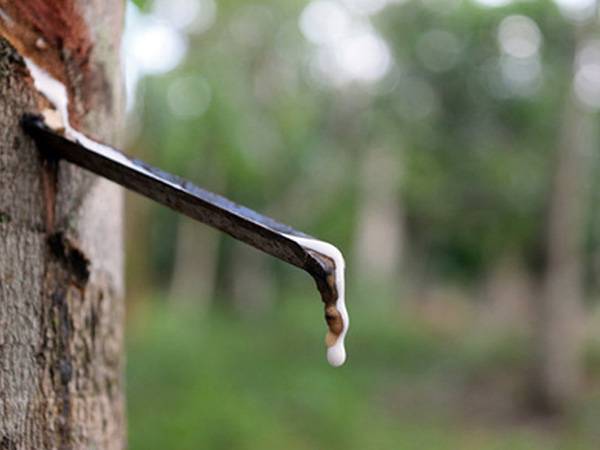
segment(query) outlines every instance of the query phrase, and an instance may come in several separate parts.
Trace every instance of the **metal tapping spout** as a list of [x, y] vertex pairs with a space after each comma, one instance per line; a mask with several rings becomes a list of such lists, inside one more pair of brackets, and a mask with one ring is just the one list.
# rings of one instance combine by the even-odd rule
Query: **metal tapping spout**
[[97, 142], [69, 127], [65, 127], [65, 136], [49, 127], [40, 115], [27, 115], [22, 118], [22, 126], [35, 141], [40, 152], [57, 159], [63, 159], [147, 197], [225, 233], [262, 251], [308, 272], [314, 279], [325, 306], [325, 316], [329, 329], [326, 339], [329, 362], [336, 367], [343, 364], [346, 356], [343, 343], [349, 321], [344, 299], [344, 261], [341, 253], [332, 245], [318, 240], [216, 194], [203, 189], [188, 181], [153, 167], [140, 160], [132, 159], [114, 148]]

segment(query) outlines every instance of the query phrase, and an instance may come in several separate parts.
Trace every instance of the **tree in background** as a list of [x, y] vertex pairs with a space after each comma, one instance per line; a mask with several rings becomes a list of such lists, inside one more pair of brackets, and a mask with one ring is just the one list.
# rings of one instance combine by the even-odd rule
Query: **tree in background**
[[537, 365], [533, 382], [533, 394], [539, 402], [538, 406], [550, 412], [560, 412], [572, 407], [580, 394], [583, 380], [583, 363], [585, 312], [584, 270], [587, 210], [590, 202], [589, 188], [592, 184], [593, 155], [597, 153], [598, 142], [596, 118], [577, 96], [593, 95], [585, 85], [586, 70], [599, 62], [600, 43], [593, 38], [598, 27], [594, 20], [585, 26], [575, 28], [576, 53], [572, 65], [573, 84], [566, 94], [562, 111], [563, 117], [554, 157], [552, 184], [549, 190], [543, 283], [538, 302], [537, 339]]
[[[589, 197], [587, 192], [593, 159], [597, 128], [590, 113], [598, 106], [589, 103], [590, 80], [583, 80], [582, 66], [598, 64], [598, 54], [590, 33], [564, 21], [554, 6], [544, 2], [516, 4], [490, 11], [466, 6], [453, 12], [437, 14], [417, 8], [400, 10], [395, 18], [387, 17], [390, 40], [397, 43], [408, 77], [412, 77], [414, 86], [393, 104], [401, 104], [414, 95], [420, 82], [423, 99], [413, 99], [414, 106], [428, 98], [432, 106], [425, 125], [431, 134], [404, 133], [416, 140], [410, 148], [408, 178], [403, 192], [408, 198], [408, 221], [413, 224], [411, 235], [440, 269], [472, 277], [481, 271], [486, 272], [505, 255], [518, 254], [534, 277], [540, 279], [540, 288], [535, 294], [533, 325], [536, 334], [531, 391], [535, 407], [547, 412], [562, 411], [573, 405], [578, 396], [583, 367], [584, 288], [582, 271]], [[414, 115], [404, 113], [399, 123], [414, 121]], [[405, 48], [408, 39], [413, 39], [414, 55]], [[593, 13], [586, 29], [595, 29]]]

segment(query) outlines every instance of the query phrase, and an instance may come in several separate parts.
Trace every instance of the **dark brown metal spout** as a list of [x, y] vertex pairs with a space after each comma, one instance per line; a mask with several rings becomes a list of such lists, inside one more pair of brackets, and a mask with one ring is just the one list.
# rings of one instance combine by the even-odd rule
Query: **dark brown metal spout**
[[329, 305], [335, 302], [337, 298], [335, 287], [335, 264], [330, 258], [305, 248], [286, 235], [311, 238], [305, 234], [245, 207], [237, 204], [221, 196], [205, 190], [183, 179], [155, 168], [139, 160], [129, 158], [118, 150], [102, 145], [108, 151], [100, 151], [70, 140], [48, 128], [40, 116], [27, 115], [22, 118], [22, 125], [25, 130], [35, 141], [41, 152], [55, 158], [61, 158], [171, 208], [205, 224], [220, 230], [235, 238], [286, 262], [307, 271], [314, 279], [325, 303]]

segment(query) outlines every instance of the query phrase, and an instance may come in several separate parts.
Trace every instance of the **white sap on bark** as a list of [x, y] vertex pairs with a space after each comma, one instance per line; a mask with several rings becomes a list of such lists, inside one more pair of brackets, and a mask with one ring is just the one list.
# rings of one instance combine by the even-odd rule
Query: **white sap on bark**
[[64, 126], [65, 136], [68, 138], [79, 143], [87, 148], [122, 164], [140, 170], [130, 162], [131, 161], [112, 148], [94, 141], [72, 127], [69, 119], [68, 104], [69, 102], [67, 92], [64, 84], [54, 78], [28, 58], [24, 58], [27, 67], [33, 79], [36, 89], [46, 97], [54, 106], [60, 115], [62, 128]]

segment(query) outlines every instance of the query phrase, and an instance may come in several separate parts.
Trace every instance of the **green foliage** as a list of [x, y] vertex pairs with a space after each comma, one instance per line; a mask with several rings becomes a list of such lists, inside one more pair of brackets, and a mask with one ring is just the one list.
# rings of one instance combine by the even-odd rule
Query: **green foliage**
[[[406, 171], [402, 189], [411, 226], [411, 235], [444, 274], [461, 273], [472, 279], [508, 249], [530, 255], [539, 246], [544, 227], [543, 219], [552, 168], [551, 160], [555, 149], [563, 107], [567, 99], [573, 50], [572, 29], [548, 2], [518, 2], [503, 8], [481, 9], [466, 2], [449, 14], [436, 13], [415, 1], [391, 10], [378, 20], [407, 75], [429, 87], [435, 100], [432, 113], [420, 121], [408, 115], [414, 84], [400, 85], [385, 100], [385, 108], [397, 117], [397, 141], [404, 142]], [[494, 86], [489, 74], [495, 72], [500, 56], [496, 36], [499, 23], [510, 14], [525, 14], [538, 24], [544, 41], [541, 58], [543, 83], [537, 92], [523, 96], [499, 91], [501, 84]], [[460, 53], [455, 64], [443, 72], [427, 68], [419, 50], [423, 37], [431, 30], [449, 32], [459, 43]]]
[[147, 11], [150, 7], [152, 3], [152, 1], [150, 0], [128, 0], [130, 1], [137, 6], [140, 10], [145, 11]]
[[[217, 23], [202, 35], [190, 35], [189, 53], [181, 66], [164, 76], [146, 78], [143, 85], [142, 131], [137, 145], [151, 161], [261, 211], [267, 211], [283, 221], [349, 248], [361, 206], [358, 188], [362, 155], [375, 146], [384, 146], [397, 160], [397, 193], [407, 221], [411, 254], [428, 255], [429, 269], [440, 275], [474, 281], [507, 251], [520, 255], [533, 266], [543, 244], [545, 212], [563, 109], [571, 82], [575, 27], [560, 16], [556, 7], [546, 1], [515, 2], [501, 8], [483, 8], [466, 1], [446, 14], [436, 10], [417, 0], [390, 5], [372, 21], [389, 43], [397, 66], [381, 84], [368, 88], [353, 85], [340, 89], [326, 88], [313, 80], [306, 62], [314, 52], [296, 26], [304, 2], [264, 2], [256, 6], [234, 1], [219, 3]], [[512, 14], [523, 14], [534, 20], [542, 34], [540, 87], [527, 93], [511, 92], [501, 77], [497, 30], [502, 19]], [[173, 103], [173, 87], [182, 80], [195, 79], [211, 99], [205, 112], [197, 117], [182, 117]], [[437, 70], [423, 53], [424, 41], [432, 31], [449, 33], [456, 42], [456, 60]], [[149, 247], [160, 252], [160, 275], [172, 264], [175, 232], [157, 233]], [[591, 229], [587, 247], [593, 252], [599, 241]], [[169, 215], [154, 213], [153, 221], [173, 220]], [[439, 47], [433, 58], [445, 58]]]

